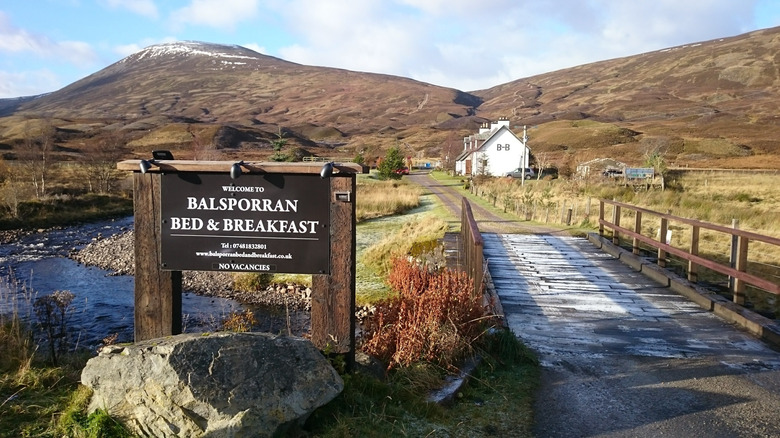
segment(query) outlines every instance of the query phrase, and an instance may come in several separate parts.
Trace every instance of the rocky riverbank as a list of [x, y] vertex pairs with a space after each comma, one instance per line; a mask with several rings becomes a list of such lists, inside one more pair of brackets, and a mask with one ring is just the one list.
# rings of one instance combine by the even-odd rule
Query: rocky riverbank
[[[244, 304], [287, 307], [302, 310], [309, 310], [311, 303], [311, 288], [294, 284], [271, 284], [265, 290], [251, 292], [236, 290], [234, 286], [234, 274], [222, 272], [192, 271], [184, 271], [182, 275], [183, 289], [201, 295], [233, 299]], [[72, 252], [70, 257], [76, 261], [88, 266], [94, 266], [111, 271], [116, 275], [134, 275], [134, 234], [131, 230], [105, 238], [96, 239], [82, 249]]]

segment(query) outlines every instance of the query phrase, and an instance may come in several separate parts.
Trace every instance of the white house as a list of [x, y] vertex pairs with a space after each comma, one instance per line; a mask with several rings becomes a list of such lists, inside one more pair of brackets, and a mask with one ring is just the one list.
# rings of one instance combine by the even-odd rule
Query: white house
[[522, 139], [518, 138], [509, 128], [509, 119], [501, 118], [496, 122], [482, 124], [478, 133], [464, 138], [464, 151], [456, 158], [456, 173], [465, 176], [483, 175], [502, 176], [518, 168], [529, 167], [530, 150], [527, 145], [528, 137], [524, 126]]

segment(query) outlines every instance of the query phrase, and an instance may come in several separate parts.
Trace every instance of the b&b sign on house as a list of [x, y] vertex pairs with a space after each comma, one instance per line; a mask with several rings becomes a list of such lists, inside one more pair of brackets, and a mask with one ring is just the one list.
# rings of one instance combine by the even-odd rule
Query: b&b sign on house
[[330, 274], [330, 220], [329, 209], [330, 191], [329, 184], [317, 175], [305, 174], [249, 174], [233, 180], [228, 174], [208, 173], [169, 173], [161, 176], [161, 269], [175, 271], [188, 270], [318, 274]]

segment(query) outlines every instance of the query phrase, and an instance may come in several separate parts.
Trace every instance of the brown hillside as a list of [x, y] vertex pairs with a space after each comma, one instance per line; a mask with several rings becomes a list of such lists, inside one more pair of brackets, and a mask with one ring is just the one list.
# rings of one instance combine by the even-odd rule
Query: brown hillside
[[301, 65], [266, 56], [241, 47], [189, 42], [152, 46], [56, 92], [35, 98], [0, 100], [0, 149], [11, 159], [26, 137], [44, 123], [54, 124], [61, 158], [73, 157], [93, 143], [109, 141], [129, 146], [129, 153], [144, 157], [154, 148], [171, 148], [179, 158], [199, 157], [207, 150], [210, 158], [263, 158], [271, 153], [270, 142], [281, 133], [299, 153], [350, 158], [362, 150], [369, 157], [381, 156], [389, 146], [401, 146], [406, 154], [442, 155], [460, 149], [463, 136], [475, 131], [481, 122], [507, 116], [518, 133], [527, 124], [532, 152], [545, 153], [559, 164], [573, 164], [592, 158], [607, 156], [638, 164], [647, 150], [661, 150], [672, 164], [705, 167], [780, 168], [778, 109], [780, 77], [780, 27], [742, 35], [590, 64], [523, 79], [471, 93], [436, 86], [398, 77]]
[[510, 114], [513, 121], [537, 127], [530, 134], [533, 151], [565, 151], [581, 160], [600, 156], [617, 156], [629, 162], [639, 160], [646, 149], [661, 148], [671, 162], [688, 166], [760, 167], [780, 168], [780, 119], [777, 114], [780, 91], [780, 27], [738, 36], [682, 46], [645, 54], [590, 64], [519, 80], [474, 93], [485, 100], [478, 113], [488, 119]]

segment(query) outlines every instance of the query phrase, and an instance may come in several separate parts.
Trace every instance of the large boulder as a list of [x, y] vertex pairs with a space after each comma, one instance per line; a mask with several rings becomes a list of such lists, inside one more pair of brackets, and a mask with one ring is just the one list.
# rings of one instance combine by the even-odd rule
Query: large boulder
[[280, 434], [289, 427], [302, 422], [313, 411], [336, 397], [343, 390], [343, 381], [327, 360], [307, 339], [260, 333], [216, 333], [212, 334], [186, 334], [151, 340], [130, 345], [104, 347], [98, 356], [89, 360], [81, 376], [82, 383], [94, 391], [88, 411], [103, 409], [142, 436], [163, 437], [262, 437]]

